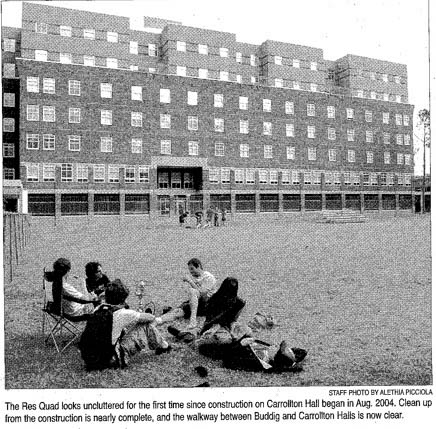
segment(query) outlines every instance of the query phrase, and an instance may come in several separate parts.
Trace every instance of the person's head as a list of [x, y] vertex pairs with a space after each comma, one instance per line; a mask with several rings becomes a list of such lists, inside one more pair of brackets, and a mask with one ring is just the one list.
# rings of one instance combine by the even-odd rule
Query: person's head
[[191, 275], [195, 277], [199, 277], [203, 271], [203, 269], [202, 264], [200, 260], [196, 258], [193, 258], [188, 261], [188, 268]]
[[220, 287], [216, 293], [217, 294], [223, 299], [233, 299], [237, 297], [238, 291], [238, 280], [235, 278], [231, 277], [227, 277], [222, 283]]
[[127, 298], [129, 294], [128, 287], [124, 285], [120, 279], [116, 279], [108, 284], [105, 291], [105, 300], [107, 304], [114, 305], [119, 305], [124, 303]]
[[103, 276], [101, 264], [98, 262], [89, 262], [85, 265], [85, 269], [86, 277], [89, 278], [94, 279], [98, 279], [102, 277], [102, 274]]
[[71, 263], [68, 259], [64, 258], [58, 258], [53, 264], [53, 271], [51, 272], [46, 272], [45, 275], [46, 280], [50, 281], [51, 282], [62, 279], [71, 269]]

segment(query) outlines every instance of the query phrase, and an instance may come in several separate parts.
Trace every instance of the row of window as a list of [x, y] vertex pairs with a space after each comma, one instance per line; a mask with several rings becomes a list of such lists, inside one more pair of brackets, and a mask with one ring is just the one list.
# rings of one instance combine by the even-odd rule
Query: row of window
[[26, 166], [26, 180], [29, 182], [54, 182], [56, 179], [56, 168], [60, 168], [60, 178], [62, 182], [74, 182], [85, 183], [90, 180], [90, 170], [92, 173], [94, 182], [99, 183], [120, 183], [120, 168], [124, 168], [124, 179], [125, 183], [149, 183], [149, 166], [140, 165], [126, 166], [98, 164], [89, 165], [87, 164], [64, 163], [60, 164], [50, 163], [28, 163]]
[[[324, 173], [324, 180], [326, 185], [334, 185], [338, 186], [342, 184], [360, 186], [361, 182], [364, 186], [394, 186], [396, 177], [398, 185], [411, 186], [411, 174], [393, 173], [378, 173], [344, 172], [332, 171], [328, 172], [316, 171], [309, 171], [265, 169], [234, 169], [235, 184], [255, 184], [257, 175], [259, 184], [265, 184], [278, 185], [279, 181], [279, 171], [281, 174], [281, 184], [286, 185], [298, 185], [302, 182], [306, 185], [321, 185], [322, 175]], [[230, 184], [230, 174], [231, 168], [209, 168], [209, 182], [213, 184]]]

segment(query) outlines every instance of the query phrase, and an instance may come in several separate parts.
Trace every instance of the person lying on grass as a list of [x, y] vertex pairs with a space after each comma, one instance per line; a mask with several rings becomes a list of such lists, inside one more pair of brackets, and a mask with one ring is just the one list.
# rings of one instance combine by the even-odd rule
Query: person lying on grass
[[99, 262], [88, 262], [85, 266], [86, 281], [86, 285], [88, 292], [93, 292], [97, 295], [101, 295], [104, 292], [107, 285], [110, 281], [108, 277], [103, 273], [101, 265]]
[[94, 307], [100, 303], [100, 299], [93, 293], [88, 293], [84, 290], [83, 292], [80, 291], [67, 280], [71, 269], [71, 262], [65, 258], [58, 258], [53, 265], [53, 271], [45, 273], [45, 279], [52, 283], [52, 292], [53, 304], [51, 310], [55, 314], [60, 314], [62, 301], [62, 309], [63, 315], [72, 320], [78, 321], [87, 319], [90, 314], [94, 311]]
[[204, 270], [201, 262], [198, 258], [193, 258], [188, 261], [189, 276], [184, 276], [182, 280], [188, 285], [189, 300], [185, 302], [179, 307], [163, 315], [161, 319], [165, 322], [170, 322], [182, 317], [189, 318], [189, 324], [187, 329], [195, 329], [197, 326], [197, 316], [205, 316], [205, 309], [208, 302], [217, 290], [217, 283], [215, 277], [209, 272]]
[[125, 368], [133, 356], [144, 350], [153, 350], [158, 355], [171, 351], [171, 347], [163, 338], [156, 326], [163, 321], [149, 313], [143, 313], [128, 308], [125, 302], [129, 294], [129, 289], [118, 279], [117, 279], [107, 285], [105, 293], [105, 303], [96, 308], [94, 313], [88, 321], [85, 330], [82, 335], [79, 346], [87, 370], [111, 368]]
[[237, 321], [245, 305], [245, 301], [238, 297], [238, 280], [229, 276], [223, 282], [219, 289], [210, 299], [205, 309], [206, 319], [197, 339], [191, 332], [183, 332], [171, 326], [167, 330], [177, 338], [187, 342], [194, 342], [200, 353], [211, 358], [223, 360], [225, 366], [231, 369], [235, 369], [259, 371], [265, 370], [278, 372], [282, 371], [299, 369], [296, 364], [303, 360], [307, 353], [304, 349], [289, 348], [287, 341], [283, 341], [278, 345], [272, 345], [253, 338], [251, 329], [246, 325]]

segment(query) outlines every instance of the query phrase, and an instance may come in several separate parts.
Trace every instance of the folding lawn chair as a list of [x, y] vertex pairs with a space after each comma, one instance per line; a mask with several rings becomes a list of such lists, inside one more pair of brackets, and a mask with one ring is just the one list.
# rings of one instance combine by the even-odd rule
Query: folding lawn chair
[[63, 313], [63, 298], [61, 293], [60, 296], [60, 303], [55, 303], [53, 299], [51, 285], [46, 279], [46, 270], [44, 267], [43, 278], [43, 310], [42, 332], [45, 345], [52, 341], [58, 353], [61, 353], [67, 349], [81, 334], [83, 326], [84, 317], [79, 317], [75, 318], [67, 316]]

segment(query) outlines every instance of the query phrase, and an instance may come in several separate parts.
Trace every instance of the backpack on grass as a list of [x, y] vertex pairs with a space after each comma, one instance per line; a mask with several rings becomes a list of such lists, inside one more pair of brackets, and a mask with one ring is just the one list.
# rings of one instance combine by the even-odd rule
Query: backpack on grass
[[116, 357], [115, 347], [112, 343], [112, 335], [113, 313], [121, 307], [104, 304], [95, 310], [88, 320], [85, 329], [80, 338], [79, 347], [87, 371], [98, 370], [109, 368], [119, 367]]

